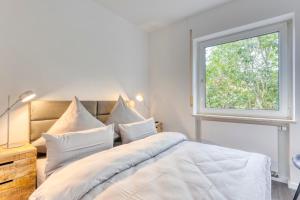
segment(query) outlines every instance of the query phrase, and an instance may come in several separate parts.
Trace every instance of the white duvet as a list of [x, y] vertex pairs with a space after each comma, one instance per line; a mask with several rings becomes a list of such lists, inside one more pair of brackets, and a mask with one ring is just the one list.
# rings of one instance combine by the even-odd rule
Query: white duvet
[[80, 199], [87, 200], [91, 199], [108, 200], [190, 200], [194, 199], [203, 200], [271, 200], [271, 186], [270, 163], [269, 158], [263, 155], [224, 148], [187, 141], [184, 135], [177, 133], [162, 133], [134, 142], [92, 155], [74, 162], [66, 166], [53, 174], [31, 195], [30, 200], [71, 200]]

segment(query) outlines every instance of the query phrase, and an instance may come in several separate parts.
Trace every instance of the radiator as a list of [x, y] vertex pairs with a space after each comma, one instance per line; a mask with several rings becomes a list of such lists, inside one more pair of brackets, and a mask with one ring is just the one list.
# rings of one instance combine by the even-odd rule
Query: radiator
[[270, 157], [272, 164], [271, 169], [275, 175], [279, 173], [279, 161], [278, 163], [279, 154], [278, 127], [274, 126], [256, 125], [251, 124], [231, 123], [224, 122], [206, 121], [201, 121], [201, 138], [203, 143], [209, 143], [231, 148], [264, 154]]

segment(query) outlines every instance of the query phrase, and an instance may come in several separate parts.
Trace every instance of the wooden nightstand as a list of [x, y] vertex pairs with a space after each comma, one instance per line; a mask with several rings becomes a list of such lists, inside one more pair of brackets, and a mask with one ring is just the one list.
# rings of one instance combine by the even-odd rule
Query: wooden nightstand
[[15, 148], [7, 149], [0, 147], [0, 200], [27, 200], [31, 193], [35, 190], [36, 186], [36, 148], [29, 144], [23, 146]]
[[163, 126], [162, 122], [156, 121], [155, 123], [157, 131], [158, 132], [163, 132]]

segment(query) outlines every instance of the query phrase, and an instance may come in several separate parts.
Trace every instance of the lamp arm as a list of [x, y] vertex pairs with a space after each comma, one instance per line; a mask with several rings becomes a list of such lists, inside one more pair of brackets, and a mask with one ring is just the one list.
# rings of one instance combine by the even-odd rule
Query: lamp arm
[[0, 114], [0, 118], [1, 118], [8, 112], [18, 103], [22, 100], [20, 99], [19, 97], [16, 101], [7, 108]]

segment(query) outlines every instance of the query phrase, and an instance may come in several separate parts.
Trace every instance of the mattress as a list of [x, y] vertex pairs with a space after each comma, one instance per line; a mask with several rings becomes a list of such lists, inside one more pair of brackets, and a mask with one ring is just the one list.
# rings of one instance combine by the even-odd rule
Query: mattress
[[37, 173], [37, 187], [39, 187], [46, 179], [45, 169], [46, 161], [46, 157], [40, 157], [42, 158], [38, 158], [36, 163]]

